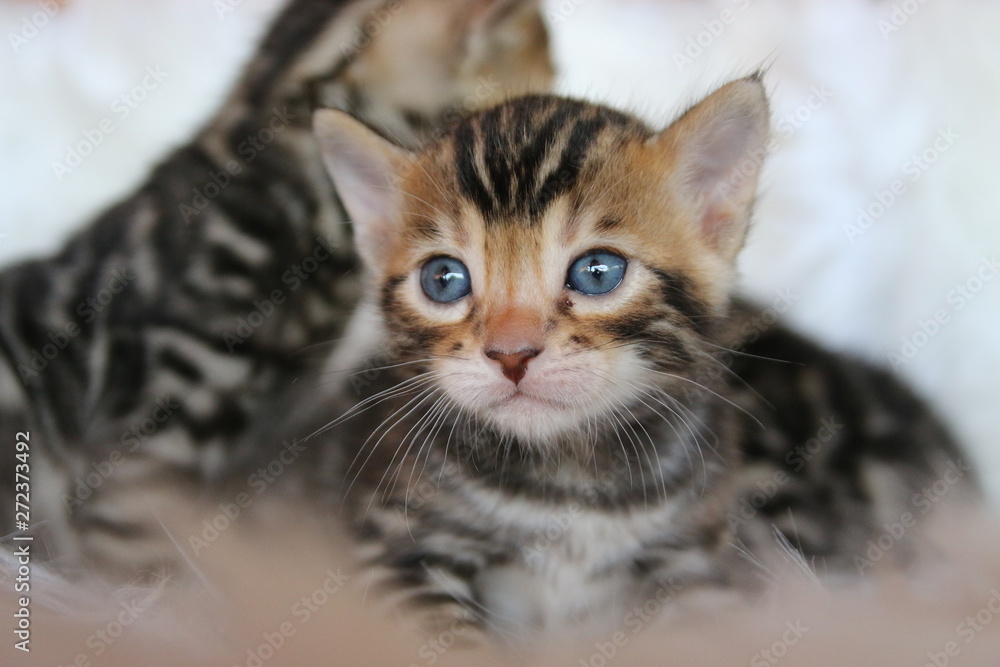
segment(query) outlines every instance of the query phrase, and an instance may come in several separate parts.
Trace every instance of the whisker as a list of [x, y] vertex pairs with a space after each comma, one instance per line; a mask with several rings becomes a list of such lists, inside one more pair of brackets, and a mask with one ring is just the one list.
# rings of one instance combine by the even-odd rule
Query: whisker
[[683, 376], [643, 366], [636, 364], [630, 364], [644, 370], [678, 380], [690, 383], [707, 392], [743, 413], [762, 428], [764, 428], [763, 423], [758, 420], [753, 414], [724, 396], [694, 380]]
[[[677, 418], [692, 436], [692, 443], [699, 456], [701, 464], [702, 476], [701, 488], [703, 494], [707, 487], [707, 465], [705, 461], [701, 443], [704, 441], [708, 447], [707, 440], [691, 426], [687, 419], [679, 412], [661, 401], [654, 395], [640, 386], [628, 383], [632, 386], [666, 409]], [[681, 442], [684, 451], [691, 469], [695, 469], [688, 447], [683, 446], [685, 439], [677, 429], [672, 420], [666, 418], [641, 398], [636, 399], [666, 421]], [[678, 407], [683, 407], [678, 402]]]
[[[419, 395], [400, 408], [395, 411], [372, 432], [359, 449], [359, 453], [365, 449], [369, 448], [369, 454], [359, 467], [351, 483], [352, 486], [388, 434], [399, 424], [408, 417], [433, 395], [437, 388], [432, 387], [425, 390]], [[399, 453], [400, 447], [397, 447], [394, 451], [391, 459], [385, 468], [379, 481], [373, 489], [365, 514], [369, 512], [376, 497], [392, 467], [392, 465]], [[412, 404], [413, 406], [388, 426], [386, 424], [404, 410]], [[381, 430], [381, 434], [375, 442], [369, 446], [369, 442]], [[388, 498], [383, 494], [383, 503]]]
[[339, 373], [350, 372], [346, 377], [352, 377], [363, 373], [376, 372], [417, 364], [434, 362], [435, 358], [427, 358], [401, 362], [380, 366], [375, 366], [358, 369], [354, 368], [350, 369], [340, 369], [325, 371], [325, 373]]
[[[407, 445], [392, 476], [392, 484], [383, 493], [383, 503], [393, 494], [400, 473], [417, 438], [436, 413], [436, 408], [443, 402], [443, 397], [439, 396], [435, 401], [418, 419], [402, 438], [397, 446], [392, 458], [386, 468], [388, 472], [402, 448]], [[381, 482], [375, 486], [376, 492], [381, 486]], [[385, 480], [386, 472], [382, 476]], [[412, 482], [412, 469], [410, 480]]]
[[327, 347], [336, 345], [347, 339], [346, 335], [341, 337], [329, 339], [327, 340], [314, 343], [297, 348], [291, 352], [293, 354], [299, 354], [310, 351], [316, 348]]
[[713, 355], [701, 350], [697, 350], [697, 353], [701, 355], [709, 361], [717, 365], [721, 370], [729, 375], [733, 380], [737, 381], [757, 398], [770, 408], [774, 409], [774, 405], [762, 395], [748, 382], [735, 371]]
[[434, 371], [415, 376], [369, 397], [357, 403], [333, 420], [315, 431], [304, 439], [307, 440], [324, 433], [347, 420], [364, 412], [382, 402], [410, 392], [443, 376], [444, 372]]
[[740, 356], [778, 363], [802, 366], [805, 366], [801, 362], [797, 362], [749, 353], [737, 348], [732, 348], [717, 344], [705, 340], [700, 342], [707, 346]]
[[[646, 463], [659, 482], [660, 499], [665, 501], [669, 494], [666, 489], [666, 484], [660, 464], [654, 465], [653, 461], [646, 446], [642, 445], [643, 454], [646, 459]], [[655, 454], [660, 449], [652, 436], [630, 408], [620, 399], [616, 399], [619, 404], [631, 417], [630, 428], [639, 440], [638, 434], [632, 424], [638, 425], [646, 436], [650, 446]], [[658, 412], [650, 408], [654, 413], [662, 417]], [[686, 456], [690, 457], [690, 452], [685, 452]], [[648, 503], [644, 491], [644, 500]], [[640, 475], [642, 471], [642, 467], [640, 467]]]
[[[354, 469], [358, 459], [367, 447], [368, 454], [364, 461], [359, 465], [348, 486], [344, 493], [344, 497], [348, 496], [353, 486], [360, 477], [361, 473], [374, 454], [378, 445], [385, 436], [399, 420], [383, 432], [378, 441], [369, 448], [367, 443], [391, 420], [398, 414], [416, 402], [421, 401], [435, 391], [435, 387], [424, 387], [419, 393], [393, 412], [370, 434], [362, 444], [346, 469], [348, 471]], [[405, 413], [400, 419], [406, 418]]]

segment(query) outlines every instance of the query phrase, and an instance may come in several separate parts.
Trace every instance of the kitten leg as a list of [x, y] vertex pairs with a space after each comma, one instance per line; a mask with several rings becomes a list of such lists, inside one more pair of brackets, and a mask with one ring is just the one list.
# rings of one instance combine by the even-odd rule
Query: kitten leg
[[[85, 563], [116, 577], [150, 579], [167, 573], [176, 574], [183, 571], [182, 565], [189, 556], [185, 548], [190, 542], [190, 534], [172, 535], [168, 527], [182, 518], [181, 513], [192, 510], [195, 506], [184, 504], [197, 494], [193, 472], [179, 468], [173, 469], [150, 457], [137, 457], [120, 465], [83, 499], [79, 498], [82, 487], [69, 483], [65, 497], [68, 507], [68, 518], [76, 533], [79, 553]], [[192, 517], [184, 517], [193, 525]]]
[[[380, 558], [371, 571], [371, 589], [380, 589], [388, 593], [385, 599], [394, 607], [405, 610], [402, 616], [406, 625], [429, 641], [438, 640], [440, 644], [462, 648], [472, 648], [489, 643], [490, 628], [486, 621], [483, 609], [470, 582], [451, 569], [406, 556], [402, 558]], [[387, 565], [387, 561], [411, 559], [407, 565]]]
[[456, 643], [464, 645], [479, 645], [485, 641], [485, 635], [495, 631], [499, 624], [489, 617], [477, 588], [477, 581], [491, 559], [483, 544], [431, 529], [423, 524], [423, 517], [414, 512], [405, 516], [393, 509], [384, 507], [370, 510], [360, 529], [367, 537], [360, 548], [361, 561], [371, 565], [373, 586], [387, 592], [401, 607], [411, 610], [406, 615], [421, 633], [431, 637], [447, 635]]

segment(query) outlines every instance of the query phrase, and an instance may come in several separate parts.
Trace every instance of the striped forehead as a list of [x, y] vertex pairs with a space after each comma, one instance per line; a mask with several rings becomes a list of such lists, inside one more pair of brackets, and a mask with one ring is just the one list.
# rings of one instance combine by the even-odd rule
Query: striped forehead
[[599, 160], [597, 146], [602, 135], [616, 131], [624, 135], [642, 129], [632, 120], [618, 112], [564, 99], [529, 96], [506, 103], [463, 121], [453, 133], [454, 167], [458, 192], [477, 208], [488, 225], [534, 226], [552, 203], [575, 186], [586, 166]]
[[456, 254], [472, 269], [474, 290], [484, 303], [497, 304], [519, 303], [541, 305], [562, 288], [566, 267], [566, 246], [588, 236], [595, 227], [589, 219], [578, 220], [569, 214], [568, 205], [565, 199], [556, 202], [529, 225], [484, 224], [484, 216], [471, 202], [464, 202], [458, 221], [449, 220], [438, 227], [439, 233], [416, 255], [442, 254]]

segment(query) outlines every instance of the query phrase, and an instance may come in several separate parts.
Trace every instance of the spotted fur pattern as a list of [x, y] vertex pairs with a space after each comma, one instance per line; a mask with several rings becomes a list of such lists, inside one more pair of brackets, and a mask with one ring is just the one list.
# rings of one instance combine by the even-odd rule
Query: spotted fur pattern
[[[195, 494], [218, 488], [233, 469], [308, 433], [302, 407], [310, 402], [295, 390], [310, 386], [321, 355], [339, 334], [356, 298], [354, 254], [339, 205], [311, 134], [310, 115], [316, 104], [340, 104], [406, 144], [451, 112], [509, 94], [546, 85], [551, 74], [545, 30], [534, 2], [519, 0], [452, 0], [400, 1], [293, 0], [276, 20], [239, 82], [205, 129], [155, 168], [145, 184], [70, 240], [57, 256], [9, 267], [0, 276], [0, 432], [11, 439], [18, 430], [31, 432], [34, 518], [53, 556], [87, 561], [129, 575], [159, 567], [173, 550], [154, 521], [160, 489], [184, 483]], [[13, 455], [0, 461], [6, 491], [11, 491]], [[13, 529], [12, 502], [2, 503], [3, 534]]]
[[[525, 96], [474, 115], [417, 153], [399, 150], [339, 112], [319, 112], [315, 122], [332, 176], [342, 189], [369, 277], [369, 297], [336, 364], [344, 367], [370, 349], [373, 358], [346, 398], [356, 402], [341, 420], [343, 501], [381, 581], [440, 624], [456, 618], [506, 634], [579, 628], [589, 621], [618, 622], [637, 601], [710, 587], [746, 587], [767, 569], [753, 564], [775, 527], [806, 557], [835, 567], [846, 564], [886, 517], [904, 510], [909, 497], [943, 473], [959, 454], [941, 426], [908, 391], [884, 372], [831, 354], [777, 326], [763, 326], [760, 312], [733, 299], [735, 258], [746, 233], [768, 126], [767, 102], [759, 76], [725, 85], [657, 134], [632, 117], [604, 107], [551, 96]], [[622, 283], [604, 295], [588, 295], [568, 287], [567, 270], [574, 259], [593, 249], [612, 251], [629, 262]], [[453, 302], [436, 303], [421, 285], [422, 266], [444, 255], [468, 266], [472, 292]], [[752, 494], [779, 471], [785, 478], [762, 504]], [[521, 373], [507, 373], [502, 356], [521, 355]], [[805, 458], [795, 449], [822, 438], [821, 451]]]

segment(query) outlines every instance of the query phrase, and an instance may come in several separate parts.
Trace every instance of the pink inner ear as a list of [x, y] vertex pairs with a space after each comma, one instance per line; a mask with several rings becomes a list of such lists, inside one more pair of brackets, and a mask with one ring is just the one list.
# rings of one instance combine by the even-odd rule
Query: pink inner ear
[[700, 221], [700, 226], [704, 235], [714, 247], [718, 247], [731, 231], [733, 212], [731, 206], [712, 198], [707, 204]]
[[742, 238], [745, 218], [754, 196], [759, 168], [755, 168], [751, 174], [744, 171], [747, 160], [751, 159], [753, 147], [753, 130], [744, 123], [727, 122], [707, 131], [700, 144], [695, 143], [689, 159], [696, 165], [689, 176], [687, 187], [693, 199], [700, 202], [698, 222], [703, 236], [716, 248], [721, 250], [732, 240]]

